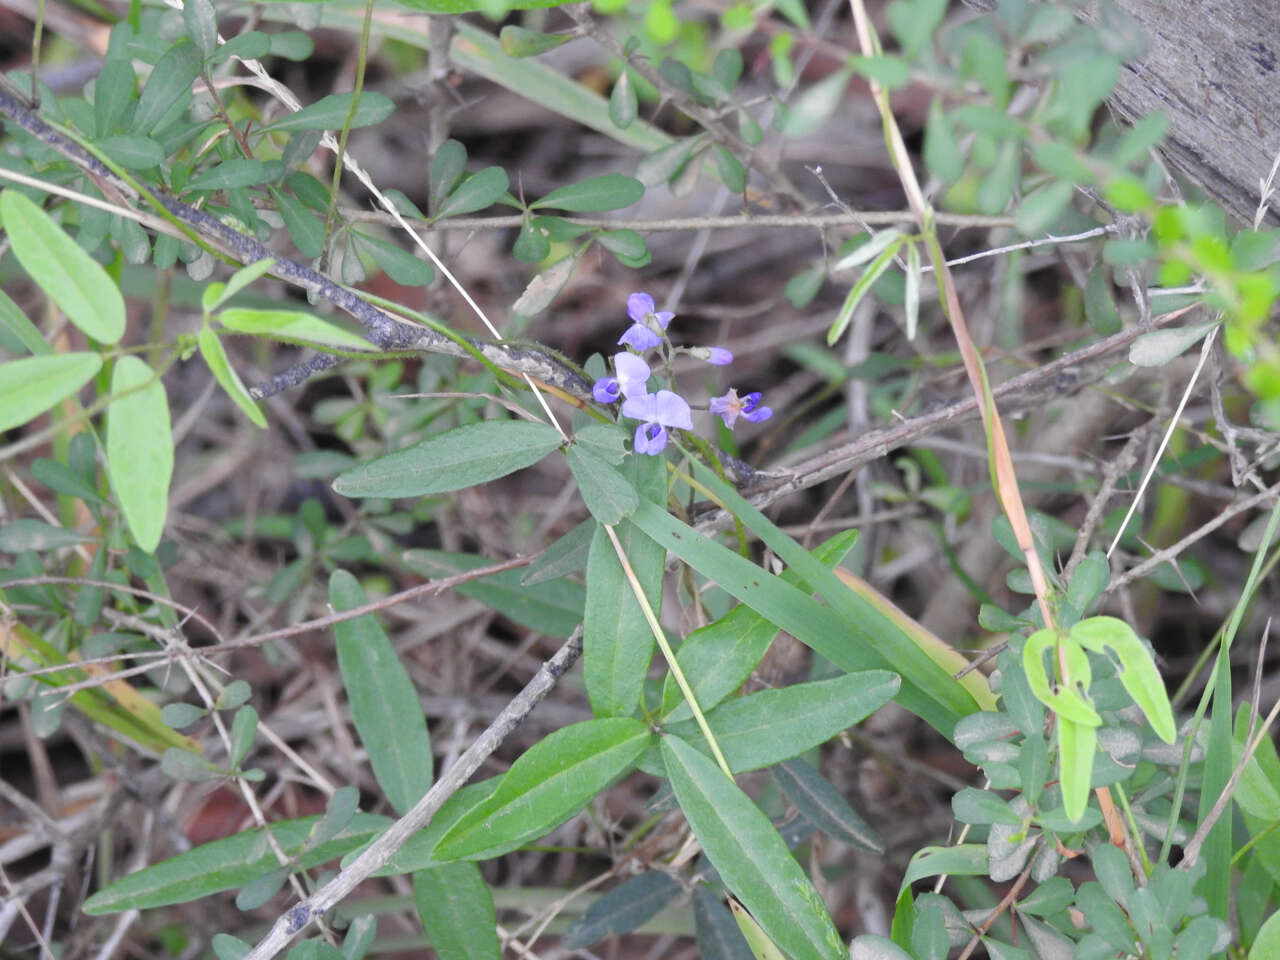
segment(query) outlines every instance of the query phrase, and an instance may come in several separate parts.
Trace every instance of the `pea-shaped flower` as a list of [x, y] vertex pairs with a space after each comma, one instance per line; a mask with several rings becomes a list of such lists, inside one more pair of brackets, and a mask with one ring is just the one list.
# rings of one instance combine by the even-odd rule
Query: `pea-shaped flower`
[[647, 363], [640, 357], [628, 352], [622, 352], [614, 355], [613, 360], [616, 377], [607, 376], [597, 380], [593, 386], [593, 397], [600, 403], [613, 403], [621, 397], [630, 397], [643, 395], [647, 389], [646, 385], [651, 372]]
[[742, 397], [738, 396], [736, 389], [731, 389], [719, 397], [712, 397], [709, 402], [709, 409], [712, 414], [719, 415], [727, 427], [733, 428], [739, 415], [749, 422], [758, 423], [768, 419], [773, 415], [770, 407], [760, 405], [763, 395], [759, 392], [752, 392]]
[[627, 302], [628, 316], [633, 322], [618, 342], [641, 352], [657, 347], [661, 342], [663, 334], [675, 315], [669, 311], [656, 311], [656, 303], [650, 295], [638, 292], [630, 295]]
[[691, 409], [686, 401], [672, 391], [660, 390], [656, 393], [630, 397], [624, 401], [621, 410], [623, 416], [643, 421], [634, 433], [634, 448], [637, 453], [653, 455], [659, 454], [667, 444], [667, 428], [692, 429]]

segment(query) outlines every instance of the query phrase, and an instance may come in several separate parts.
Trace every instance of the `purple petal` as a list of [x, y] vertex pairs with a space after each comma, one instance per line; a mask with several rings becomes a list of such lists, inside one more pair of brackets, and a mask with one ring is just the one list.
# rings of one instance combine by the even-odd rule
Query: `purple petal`
[[754, 423], [759, 423], [770, 418], [773, 412], [769, 406], [759, 406], [752, 410], [743, 412], [743, 418], [749, 422]]
[[662, 312], [653, 313], [652, 315], [660, 325], [663, 330], [666, 330], [674, 316], [674, 313], [670, 311], [660, 311]]
[[627, 345], [640, 352], [655, 348], [661, 343], [661, 338], [644, 324], [638, 322], [632, 324], [617, 342], [623, 345]]
[[594, 399], [600, 403], [607, 404], [615, 402], [619, 397], [621, 391], [619, 381], [612, 377], [605, 377], [596, 381], [592, 390]]
[[634, 435], [634, 448], [637, 453], [652, 455], [659, 454], [665, 447], [667, 440], [667, 432], [665, 427], [652, 423], [645, 423], [638, 426]]
[[654, 312], [656, 305], [652, 297], [645, 293], [636, 292], [630, 295], [627, 301], [627, 309], [629, 318], [634, 322], [642, 324], [647, 315]]
[[656, 415], [653, 419], [657, 422], [667, 426], [691, 430], [693, 426], [691, 416], [691, 410], [688, 403], [676, 393], [666, 390], [660, 390], [655, 396], [655, 403]]
[[734, 358], [732, 352], [725, 348], [717, 347], [712, 347], [707, 350], [709, 355], [705, 358], [710, 364], [724, 366], [732, 363]]
[[755, 410], [762, 398], [762, 393], [757, 391], [749, 393], [740, 399], [743, 413], [749, 413]]
[[641, 395], [647, 392], [647, 382], [650, 376], [650, 367], [643, 359], [629, 352], [621, 352], [613, 356], [614, 368], [617, 374], [622, 395], [629, 397]]
[[726, 427], [732, 429], [741, 409], [741, 405], [735, 389], [730, 389], [723, 396], [709, 398], [709, 411], [713, 414], [721, 417]]

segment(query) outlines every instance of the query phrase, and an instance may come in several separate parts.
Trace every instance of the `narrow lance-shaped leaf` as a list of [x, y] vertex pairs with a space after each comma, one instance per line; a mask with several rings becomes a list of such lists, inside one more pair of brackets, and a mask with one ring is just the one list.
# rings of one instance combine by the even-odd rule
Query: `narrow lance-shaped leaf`
[[[92, 895], [84, 904], [83, 910], [90, 915], [101, 915], [132, 909], [145, 909], [190, 901], [242, 886], [279, 864], [274, 853], [266, 842], [261, 829], [255, 829], [201, 846], [130, 874]], [[305, 869], [324, 863], [364, 844], [385, 830], [392, 823], [387, 817], [356, 813], [348, 827], [328, 842], [303, 851], [307, 840], [319, 816], [275, 822], [268, 828], [287, 856], [300, 856], [298, 867]]]
[[322, 348], [330, 347], [346, 351], [370, 351], [375, 348], [369, 341], [326, 320], [303, 311], [281, 310], [261, 310], [242, 308], [228, 308], [216, 314], [216, 319], [228, 329], [239, 333], [274, 338], [282, 341], [312, 345]]
[[555, 429], [547, 425], [521, 420], [491, 420], [468, 425], [431, 437], [405, 449], [384, 456], [341, 474], [333, 483], [335, 491], [348, 497], [412, 497], [454, 491], [493, 480], [536, 463], [561, 444], [561, 437]]
[[[411, 678], [373, 614], [337, 622], [334, 629], [339, 665], [356, 728], [368, 752], [374, 774], [393, 808], [402, 815], [432, 786], [433, 764], [425, 717]], [[336, 613], [346, 611], [368, 602], [363, 590], [352, 575], [339, 569], [330, 577], [330, 601]]]
[[844, 960], [844, 946], [819, 895], [765, 815], [712, 760], [674, 736], [662, 739], [662, 756], [678, 802], [696, 838], [728, 888], [744, 904], [765, 932], [792, 960]]
[[855, 309], [873, 285], [892, 263], [904, 239], [899, 235], [893, 239], [868, 267], [850, 291], [828, 333], [827, 338], [828, 346], [834, 346], [851, 323]]
[[440, 860], [469, 859], [488, 859], [510, 851], [554, 829], [580, 811], [594, 796], [631, 769], [652, 738], [646, 724], [631, 718], [606, 718], [569, 725], [549, 735], [522, 755], [503, 778], [494, 794], [464, 815], [437, 845], [435, 854]]
[[112, 394], [118, 396], [107, 409], [107, 470], [112, 489], [134, 539], [148, 554], [158, 546], [164, 528], [174, 456], [169, 409], [164, 386], [143, 361], [133, 356], [124, 356], [117, 361], [112, 375]]
[[0, 217], [17, 260], [42, 290], [67, 316], [85, 334], [102, 343], [113, 344], [119, 341], [125, 330], [125, 310], [123, 297], [115, 283], [101, 266], [95, 261], [40, 207], [24, 195], [13, 189], [0, 191]]

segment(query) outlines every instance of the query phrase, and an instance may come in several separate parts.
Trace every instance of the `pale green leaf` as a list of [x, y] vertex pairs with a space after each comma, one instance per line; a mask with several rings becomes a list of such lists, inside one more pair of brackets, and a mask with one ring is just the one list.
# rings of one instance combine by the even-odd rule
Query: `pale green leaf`
[[98, 353], [76, 352], [36, 356], [13, 360], [0, 365], [0, 432], [23, 424], [75, 393], [95, 376], [102, 367], [102, 358]]
[[95, 261], [40, 207], [24, 195], [13, 189], [0, 191], [0, 219], [8, 235], [15, 256], [23, 268], [68, 318], [87, 335], [102, 343], [113, 344], [119, 341], [125, 330], [125, 304], [118, 287], [102, 267]]
[[113, 398], [106, 415], [107, 443], [107, 472], [113, 492], [135, 541], [149, 554], [158, 546], [164, 528], [174, 457], [169, 408], [164, 386], [144, 362], [133, 356], [125, 356], [116, 361], [111, 383]]
[[202, 356], [220, 385], [252, 423], [264, 430], [267, 426], [266, 418], [251, 396], [231, 364], [220, 339], [214, 331], [205, 325], [197, 334], [197, 342]]
[[216, 319], [228, 329], [237, 333], [268, 337], [287, 342], [354, 351], [369, 351], [374, 349], [373, 345], [358, 334], [350, 332], [326, 320], [309, 313], [287, 310], [262, 310], [242, 308], [228, 308], [216, 314]]

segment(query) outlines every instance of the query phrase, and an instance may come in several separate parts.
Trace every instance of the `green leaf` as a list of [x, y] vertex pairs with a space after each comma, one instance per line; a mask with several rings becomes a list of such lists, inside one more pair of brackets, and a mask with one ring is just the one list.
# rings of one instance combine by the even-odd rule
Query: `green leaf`
[[522, 575], [519, 582], [521, 586], [531, 586], [585, 569], [590, 545], [596, 526], [594, 519], [588, 518], [563, 535], [544, 550], [538, 558], [533, 561]]
[[[346, 92], [327, 96], [260, 129], [259, 132], [271, 131], [280, 132], [299, 130], [337, 130], [345, 125], [356, 93]], [[395, 103], [387, 97], [374, 92], [362, 91], [349, 128], [354, 129], [378, 124], [389, 118], [394, 111]]]
[[234, 56], [244, 59], [262, 59], [273, 53], [278, 56], [284, 55], [273, 50], [273, 42], [280, 34], [269, 35], [260, 31], [252, 30], [230, 38], [223, 44], [215, 49], [206, 59], [209, 67], [225, 62]]
[[741, 960], [746, 957], [749, 948], [738, 925], [731, 914], [721, 903], [719, 898], [709, 892], [706, 885], [700, 884], [695, 887], [693, 897], [693, 908], [698, 948], [702, 960]]
[[116, 361], [111, 384], [113, 399], [106, 413], [107, 441], [106, 445], [107, 471], [111, 486], [135, 542], [146, 552], [153, 552], [159, 543], [165, 524], [170, 480], [173, 472], [174, 452], [168, 403], [163, 383], [143, 361], [133, 356], [125, 356]]
[[429, 170], [429, 208], [435, 214], [446, 198], [454, 189], [466, 173], [467, 152], [465, 146], [457, 140], [450, 139], [442, 143], [432, 158]]
[[600, 244], [618, 257], [636, 260], [647, 257], [649, 253], [645, 240], [639, 233], [633, 230], [624, 228], [617, 230], [601, 230], [596, 235], [596, 239]]
[[683, 893], [681, 884], [667, 874], [657, 870], [650, 870], [628, 878], [594, 902], [564, 933], [562, 943], [566, 949], [575, 950], [591, 946], [608, 936], [630, 933], [640, 927]]
[[893, 262], [905, 239], [900, 235], [896, 235], [869, 266], [851, 289], [828, 332], [827, 339], [828, 346], [834, 346], [852, 321], [855, 309], [874, 284]]
[[0, 219], [8, 235], [15, 257], [40, 288], [67, 316], [86, 335], [102, 343], [113, 344], [119, 341], [125, 330], [125, 305], [119, 289], [103, 268], [95, 261], [38, 205], [16, 190], [6, 189], [0, 193]]
[[821, 898], [767, 818], [743, 792], [709, 758], [676, 737], [666, 736], [661, 741], [662, 757], [677, 800], [695, 836], [725, 885], [747, 908], [766, 933], [792, 960], [844, 960], [846, 952]]
[[856, 55], [853, 59], [853, 65], [856, 72], [887, 90], [892, 90], [906, 85], [910, 79], [910, 71], [907, 63], [897, 56], [880, 55], [868, 57]]
[[[584, 616], [584, 679], [591, 706], [597, 716], [628, 716], [634, 711], [640, 699], [653, 650], [655, 640], [604, 527], [597, 527], [589, 552], [586, 576], [587, 595]], [[652, 609], [661, 609], [663, 574], [666, 551], [634, 526], [630, 520], [623, 520], [614, 531]], [[636, 472], [633, 485], [642, 495], [643, 504], [659, 485], [665, 493], [665, 466], [660, 457], [631, 457], [627, 466]]]
[[904, 0], [897, 0], [888, 7], [887, 16], [891, 29], [902, 47], [904, 56], [909, 60], [914, 60], [918, 52], [931, 38], [934, 30], [941, 21], [947, 6], [946, 0], [915, 0], [911, 2]]
[[191, 86], [200, 74], [202, 59], [199, 51], [191, 42], [184, 40], [170, 47], [156, 64], [142, 89], [131, 127], [134, 132], [144, 136], [162, 132], [182, 115], [193, 98]]
[[473, 863], [450, 863], [413, 873], [414, 901], [426, 935], [439, 960], [500, 960], [501, 948], [496, 929], [496, 913], [492, 893], [481, 875], [479, 867]]
[[370, 351], [374, 346], [362, 337], [317, 316], [299, 311], [228, 308], [217, 314], [216, 318], [224, 327], [237, 333], [268, 337], [283, 341], [353, 351]]
[[21, 553], [29, 550], [36, 551], [54, 550], [82, 543], [94, 541], [98, 538], [31, 518], [20, 518], [0, 526], [0, 552], [11, 553]]
[[525, 752], [502, 779], [493, 795], [466, 813], [441, 840], [434, 853], [441, 859], [489, 859], [510, 851], [554, 829], [584, 808], [591, 799], [628, 771], [652, 739], [646, 724], [631, 718], [604, 718], [574, 724], [555, 731]]
[[231, 364], [219, 337], [210, 327], [203, 326], [197, 336], [197, 342], [202, 356], [219, 384], [253, 424], [264, 429], [268, 428], [266, 418], [251, 396]]
[[503, 52], [508, 56], [518, 58], [534, 56], [555, 48], [573, 39], [575, 35], [571, 33], [561, 34], [546, 34], [509, 24], [502, 27], [499, 33], [499, 41]]
[[745, 908], [731, 897], [729, 903], [732, 914], [748, 947], [756, 960], [788, 960]]
[[270, 193], [292, 241], [301, 253], [308, 258], [318, 258], [323, 251], [324, 239], [324, 223], [310, 211], [297, 199], [279, 190], [271, 189]]
[[428, 438], [410, 447], [378, 458], [341, 474], [332, 484], [336, 492], [349, 497], [415, 497], [454, 491], [502, 477], [536, 463], [561, 444], [561, 437], [551, 426], [522, 420], [490, 420], [463, 426]]
[[[130, 874], [92, 895], [84, 904], [83, 910], [90, 915], [102, 915], [133, 909], [146, 909], [191, 901], [243, 886], [279, 865], [261, 829], [255, 829], [201, 846]], [[303, 852], [305, 842], [319, 817], [274, 822], [268, 828], [287, 856], [299, 856], [298, 868], [311, 869], [365, 844], [387, 828], [391, 822], [387, 817], [357, 813], [349, 826], [330, 841]]]
[[787, 107], [776, 115], [775, 126], [785, 136], [795, 138], [807, 136], [819, 128], [836, 110], [844, 100], [853, 71], [848, 66], [832, 73], [795, 96]]
[[166, 749], [161, 758], [161, 768], [165, 774], [174, 780], [197, 783], [224, 779], [227, 772], [194, 752], [176, 747], [171, 747]]
[[[725, 702], [706, 713], [706, 719], [732, 771], [736, 774], [773, 765], [796, 756], [824, 743], [889, 702], [898, 692], [901, 682], [897, 675], [884, 670], [871, 670], [759, 692]], [[694, 722], [689, 720], [669, 730], [700, 749], [706, 746]]]
[[601, 523], [612, 526], [635, 510], [639, 503], [639, 497], [635, 490], [612, 465], [589, 448], [574, 443], [567, 448], [567, 459], [580, 493], [592, 516]]
[[816, 827], [835, 839], [879, 855], [885, 851], [884, 843], [875, 830], [852, 809], [841, 792], [808, 763], [801, 759], [791, 759], [772, 767], [770, 771], [787, 797], [800, 813]]
[[1017, 230], [1025, 236], [1038, 237], [1050, 228], [1069, 207], [1075, 188], [1073, 183], [1060, 180], [1055, 180], [1024, 197], [1017, 210], [1015, 219]]
[[397, 245], [361, 233], [361, 243], [377, 264], [392, 281], [405, 286], [424, 286], [429, 284], [435, 279], [435, 272], [432, 265]]
[[[366, 748], [376, 780], [394, 809], [402, 816], [430, 788], [433, 777], [433, 761], [425, 717], [412, 681], [373, 613], [335, 623], [334, 630], [339, 664], [354, 723]], [[329, 588], [330, 602], [335, 612], [344, 612], [368, 603], [366, 595], [353, 575], [338, 569], [330, 577]]]
[[904, 297], [904, 322], [907, 339], [913, 341], [918, 328], [919, 306], [919, 293], [922, 274], [921, 260], [918, 243], [908, 241], [906, 245], [907, 267], [905, 274]]
[[1113, 298], [1109, 273], [1102, 264], [1097, 264], [1090, 270], [1084, 293], [1084, 304], [1086, 320], [1098, 335], [1111, 335], [1122, 329], [1122, 320]]
[[187, 183], [184, 192], [199, 191], [226, 190], [261, 184], [273, 178], [273, 174], [279, 172], [279, 166], [274, 167], [261, 161], [245, 158], [233, 158], [204, 170]]
[[1176, 726], [1165, 686], [1148, 647], [1126, 622], [1115, 617], [1099, 616], [1080, 621], [1070, 629], [1069, 637], [1089, 649], [1101, 654], [1110, 649], [1119, 661], [1119, 677], [1126, 690], [1147, 717], [1154, 731], [1167, 743], [1175, 743]]
[[246, 705], [239, 708], [234, 715], [230, 737], [231, 748], [229, 758], [230, 766], [234, 769], [239, 768], [251, 748], [256, 734], [259, 717], [257, 712], [252, 706]]
[[1097, 750], [1097, 726], [1078, 723], [1059, 713], [1058, 725], [1060, 786], [1063, 797], [1065, 811], [1070, 821], [1079, 822], [1084, 815], [1091, 787], [1093, 760]]
[[206, 58], [216, 50], [218, 33], [215, 9], [211, 0], [189, 0], [183, 6], [183, 16], [187, 35]]
[[522, 262], [532, 264], [539, 264], [548, 257], [550, 250], [550, 241], [544, 228], [526, 215], [525, 219], [512, 249], [513, 256]]
[[1130, 346], [1129, 361], [1136, 366], [1149, 367], [1163, 366], [1175, 359], [1206, 336], [1218, 324], [1217, 320], [1191, 324], [1185, 327], [1152, 331], [1139, 336]]
[[97, 146], [113, 160], [127, 169], [136, 170], [147, 170], [164, 162], [165, 154], [162, 144], [148, 137], [124, 135], [115, 135], [98, 142]]
[[[719, 619], [690, 633], [676, 652], [677, 661], [690, 684], [699, 707], [705, 711], [715, 706], [740, 687], [763, 657], [779, 627], [746, 604], [740, 604]], [[857, 541], [857, 530], [848, 530], [833, 536], [814, 549], [813, 555], [829, 568], [838, 565]], [[691, 711], [673, 677], [669, 673], [663, 687], [662, 710], [664, 723], [674, 723], [691, 717]], [[792, 586], [800, 581], [794, 571], [786, 569], [780, 578]]]
[[352, 786], [344, 786], [334, 791], [327, 801], [324, 815], [314, 826], [308, 839], [310, 844], [320, 844], [327, 843], [341, 832], [351, 821], [358, 811], [360, 796], [359, 788]]
[[98, 353], [74, 352], [29, 357], [10, 361], [0, 365], [0, 432], [24, 424], [66, 398], [74, 394], [97, 374], [102, 365], [102, 357]]
[[32, 463], [30, 469], [33, 477], [60, 495], [80, 498], [91, 504], [106, 504], [93, 483], [79, 472], [58, 461], [39, 458]]
[[449, 193], [433, 214], [433, 219], [439, 219], [471, 213], [489, 207], [506, 194], [509, 188], [509, 180], [506, 171], [502, 167], [491, 166], [468, 177]]
[[589, 212], [619, 209], [634, 204], [644, 195], [645, 187], [639, 180], [616, 173], [610, 173], [585, 180], [559, 188], [530, 204], [530, 209], [552, 208], [573, 212]]
[[95, 129], [99, 138], [106, 139], [115, 131], [135, 93], [135, 75], [131, 63], [126, 59], [108, 56], [94, 84]]
[[959, 179], [964, 170], [964, 157], [950, 119], [942, 108], [940, 100], [935, 98], [930, 104], [924, 137], [923, 154], [926, 166], [931, 173], [948, 185]]
[[642, 503], [630, 521], [728, 592], [848, 672], [886, 667], [903, 675], [903, 688], [897, 699], [949, 738], [957, 720], [978, 708], [973, 696], [939, 664], [930, 650], [886, 613], [849, 587], [710, 470], [693, 465], [699, 479], [770, 546], [811, 589], [823, 595], [824, 605], [660, 510]]
[[738, 157], [721, 144], [713, 144], [711, 150], [712, 155], [721, 180], [729, 190], [735, 193], [741, 193], [745, 191], [747, 180], [746, 168]]
[[610, 96], [609, 105], [609, 118], [620, 129], [626, 129], [636, 120], [638, 113], [638, 99], [630, 75], [630, 71], [624, 67], [615, 83]]
[[184, 729], [207, 716], [209, 711], [204, 708], [191, 704], [180, 702], [164, 705], [161, 714], [163, 722], [174, 729]]
[[14, 301], [0, 289], [0, 324], [33, 355], [40, 356], [52, 354], [52, 349], [44, 339], [39, 330], [26, 316]]
[[[483, 603], [524, 627], [547, 636], [567, 638], [582, 620], [585, 600], [585, 591], [581, 584], [563, 579], [556, 579], [530, 586], [522, 583], [520, 569], [512, 569], [460, 584], [454, 588], [457, 592]], [[493, 560], [479, 556], [433, 550], [414, 549], [405, 552], [402, 559], [409, 568], [429, 578], [446, 578], [491, 564]]]
[[1020, 144], [1015, 141], [1007, 141], [1001, 148], [994, 165], [978, 185], [975, 199], [979, 211], [988, 215], [995, 215], [1003, 212], [1013, 195], [1014, 189], [1019, 177], [1019, 167], [1021, 152]]
[[239, 269], [229, 278], [216, 301], [211, 305], [205, 305], [206, 311], [211, 311], [222, 305], [226, 301], [270, 272], [277, 262], [275, 258], [265, 258], [249, 264]]

